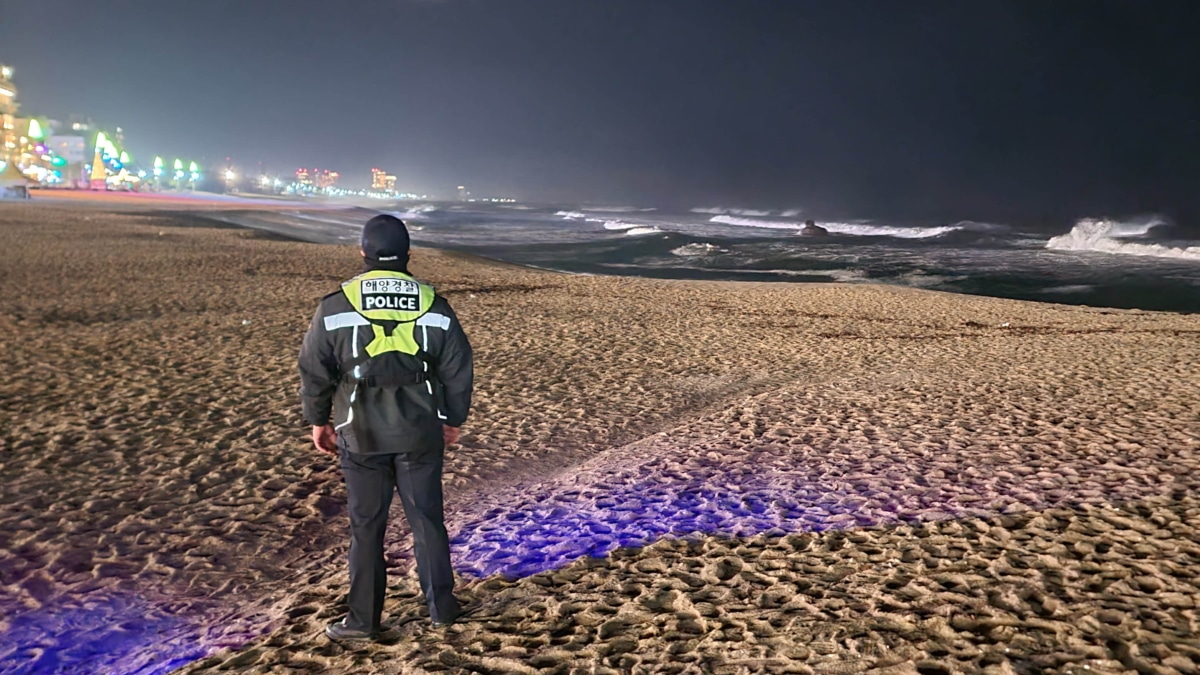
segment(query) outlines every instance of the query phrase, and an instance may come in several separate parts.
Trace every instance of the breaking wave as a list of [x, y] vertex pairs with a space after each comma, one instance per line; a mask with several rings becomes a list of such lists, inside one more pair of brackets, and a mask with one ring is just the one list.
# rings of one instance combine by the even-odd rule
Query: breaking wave
[[1166, 225], [1165, 221], [1155, 218], [1126, 222], [1101, 219], [1082, 219], [1076, 222], [1071, 231], [1066, 234], [1053, 237], [1045, 244], [1048, 249], [1071, 251], [1086, 251], [1128, 255], [1195, 260], [1200, 260], [1200, 246], [1174, 247], [1160, 244], [1134, 242], [1127, 239], [1146, 235], [1155, 227]]
[[730, 225], [772, 229], [795, 230], [802, 229], [803, 224], [794, 222], [772, 221], [723, 215], [718, 215], [709, 219], [709, 222]]
[[721, 207], [707, 207], [699, 208], [689, 209], [693, 213], [703, 214], [724, 215], [749, 216], [752, 217], [756, 216], [760, 217], [772, 215], [770, 211], [747, 209], [733, 209]]
[[698, 243], [689, 243], [671, 250], [670, 254], [681, 257], [693, 257], [708, 256], [726, 253], [730, 251], [715, 244], [704, 242]]
[[[924, 238], [935, 237], [967, 228], [960, 224], [949, 226], [925, 227], [912, 227], [877, 225], [865, 223], [836, 223], [822, 222], [817, 224], [832, 233], [859, 236], [886, 236], [900, 238]], [[719, 215], [711, 218], [709, 222], [730, 225], [770, 229], [799, 230], [805, 227], [803, 223], [791, 221], [775, 221]]]
[[417, 219], [424, 219], [430, 214], [439, 211], [438, 207], [433, 205], [425, 204], [405, 210], [391, 213], [402, 220]]
[[636, 236], [654, 234], [663, 232], [659, 228], [655, 227], [640, 226], [636, 226], [625, 230], [626, 235], [631, 236]]

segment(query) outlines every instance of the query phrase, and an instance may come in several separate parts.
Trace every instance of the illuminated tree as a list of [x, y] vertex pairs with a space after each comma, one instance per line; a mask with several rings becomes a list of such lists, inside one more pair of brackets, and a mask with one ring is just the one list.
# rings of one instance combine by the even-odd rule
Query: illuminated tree
[[90, 176], [90, 188], [94, 190], [105, 190], [107, 186], [106, 182], [107, 174], [104, 158], [104, 150], [107, 145], [111, 145], [103, 132], [98, 132], [96, 141], [94, 154]]

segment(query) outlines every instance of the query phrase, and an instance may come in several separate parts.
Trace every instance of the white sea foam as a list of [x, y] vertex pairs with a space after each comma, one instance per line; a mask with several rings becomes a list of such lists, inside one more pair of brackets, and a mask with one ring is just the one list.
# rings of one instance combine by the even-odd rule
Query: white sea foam
[[1011, 245], [1022, 248], [1046, 248], [1047, 240], [1043, 238], [1023, 238], [1012, 242]]
[[923, 270], [917, 269], [900, 275], [894, 278], [894, 282], [903, 285], [921, 288], [930, 288], [940, 286], [952, 282], [963, 281], [970, 277], [963, 275], [945, 275], [929, 274]]
[[625, 230], [626, 235], [633, 236], [638, 236], [660, 233], [663, 231], [658, 228], [654, 227], [637, 226], [632, 228]]
[[438, 211], [438, 207], [428, 204], [426, 204], [391, 213], [402, 220], [419, 219], [423, 219], [432, 213]]
[[964, 220], [953, 224], [951, 227], [964, 230], [976, 232], [1008, 232], [1012, 229], [1007, 225], [968, 220]]
[[641, 224], [615, 220], [607, 221], [602, 221], [594, 219], [587, 219], [591, 222], [603, 222], [603, 227], [608, 230], [630, 230], [645, 226]]
[[771, 211], [748, 209], [735, 209], [720, 207], [705, 207], [703, 208], [694, 208], [689, 211], [695, 213], [721, 215], [729, 215], [755, 217], [762, 217], [771, 215]]
[[692, 243], [684, 245], [670, 251], [671, 254], [681, 257], [695, 257], [713, 255], [730, 252], [728, 250], [714, 244], [703, 242], [701, 243]]
[[1060, 294], [1072, 294], [1076, 293], [1089, 292], [1095, 289], [1093, 285], [1079, 284], [1068, 285], [1049, 287], [1041, 290], [1042, 293]]
[[766, 270], [738, 270], [738, 273], [749, 273], [767, 275], [795, 277], [808, 277], [831, 278], [840, 283], [847, 283], [866, 280], [866, 273], [861, 270], [843, 269], [813, 270], [768, 269]]
[[[866, 273], [860, 270], [844, 269], [818, 270], [766, 269], [737, 269], [728, 271], [736, 275], [779, 276], [801, 278], [805, 277], [832, 278], [836, 281], [844, 283], [867, 280]], [[673, 265], [650, 265], [630, 263], [599, 263], [600, 267], [619, 269], [641, 270], [650, 267], [666, 267], [678, 269], [707, 269], [692, 265], [682, 264], [677, 267]]]
[[899, 238], [910, 238], [914, 239], [935, 237], [963, 229], [957, 226], [915, 227], [887, 226], [857, 223], [822, 223], [821, 226], [833, 233], [845, 234], [859, 236], [887, 236]]
[[1078, 221], [1069, 233], [1051, 238], [1045, 248], [1060, 250], [1101, 252], [1105, 253], [1193, 260], [1200, 260], [1200, 246], [1174, 247], [1159, 244], [1132, 242], [1124, 239], [1145, 235], [1153, 228], [1165, 224], [1161, 219], [1144, 219], [1136, 221], [1124, 222], [1101, 219], [1083, 219]]
[[709, 222], [730, 225], [771, 229], [794, 230], [798, 230], [804, 227], [802, 223], [778, 221], [770, 221], [753, 218], [739, 217], [724, 215], [718, 215], [709, 219]]
[[586, 213], [575, 211], [564, 211], [557, 211], [554, 215], [570, 220], [575, 219], [584, 219], [588, 217]]
[[866, 280], [867, 276], [866, 271], [854, 269], [835, 269], [833, 270], [826, 270], [822, 272], [841, 282], [845, 283]]
[[587, 212], [602, 212], [621, 213], [644, 212], [657, 210], [654, 208], [643, 208], [632, 206], [595, 206], [593, 207], [582, 207], [581, 210]]
[[[901, 238], [925, 238], [938, 236], [965, 228], [958, 225], [930, 227], [909, 227], [878, 225], [863, 223], [849, 223], [821, 222], [817, 224], [832, 233], [860, 236], [887, 236]], [[802, 222], [766, 220], [719, 215], [711, 218], [710, 222], [730, 225], [770, 229], [799, 230], [805, 226]]]

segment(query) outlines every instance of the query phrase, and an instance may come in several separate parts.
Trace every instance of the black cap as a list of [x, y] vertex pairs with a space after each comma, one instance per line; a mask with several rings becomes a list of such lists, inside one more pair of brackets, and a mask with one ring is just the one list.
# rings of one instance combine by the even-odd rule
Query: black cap
[[408, 260], [410, 245], [410, 239], [408, 231], [404, 223], [398, 217], [384, 214], [376, 216], [370, 219], [363, 228], [361, 242], [362, 251], [367, 259], [382, 262], [404, 262]]

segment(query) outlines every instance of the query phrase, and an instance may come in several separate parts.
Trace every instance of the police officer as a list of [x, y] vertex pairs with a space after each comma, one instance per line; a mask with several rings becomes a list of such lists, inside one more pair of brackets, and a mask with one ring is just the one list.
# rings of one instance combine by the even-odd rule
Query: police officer
[[312, 426], [313, 442], [319, 450], [337, 456], [345, 478], [351, 527], [349, 613], [324, 631], [332, 640], [371, 639], [379, 632], [386, 586], [384, 538], [393, 489], [398, 491], [412, 533], [421, 588], [435, 627], [452, 624], [463, 612], [452, 592], [454, 581], [443, 514], [442, 474], [444, 446], [456, 442], [469, 410], [473, 383], [472, 349], [448, 301], [408, 274], [410, 239], [403, 221], [383, 214], [366, 222], [361, 241], [366, 271], [342, 285], [340, 290], [323, 298], [303, 342], [299, 358], [304, 415]]

